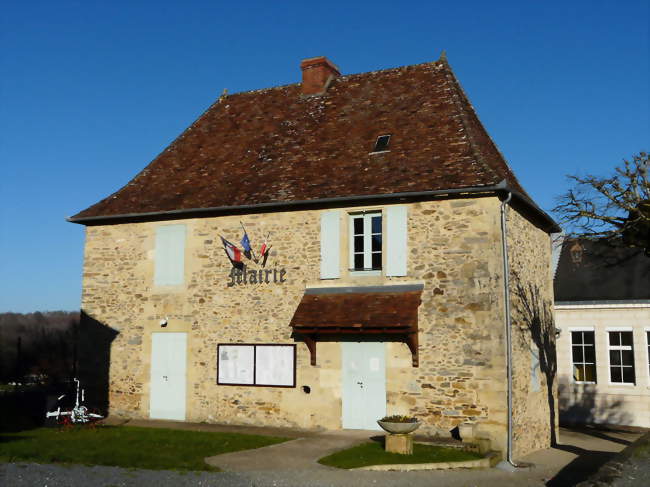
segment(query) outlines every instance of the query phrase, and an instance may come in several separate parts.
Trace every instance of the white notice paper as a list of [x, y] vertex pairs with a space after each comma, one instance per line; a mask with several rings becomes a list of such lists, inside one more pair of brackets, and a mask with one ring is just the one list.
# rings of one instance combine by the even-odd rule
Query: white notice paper
[[218, 351], [218, 382], [222, 384], [253, 384], [254, 356], [254, 346], [240, 345], [220, 345]]
[[294, 346], [256, 346], [256, 353], [255, 383], [258, 385], [279, 386], [294, 386]]

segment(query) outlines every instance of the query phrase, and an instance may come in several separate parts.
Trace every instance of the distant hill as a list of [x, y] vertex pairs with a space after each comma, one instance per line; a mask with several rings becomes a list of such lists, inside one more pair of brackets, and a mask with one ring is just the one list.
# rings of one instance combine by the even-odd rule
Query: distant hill
[[0, 382], [21, 381], [26, 374], [45, 374], [51, 379], [61, 379], [69, 377], [73, 374], [75, 368], [77, 333], [80, 312], [56, 311], [25, 313], [0, 313]]

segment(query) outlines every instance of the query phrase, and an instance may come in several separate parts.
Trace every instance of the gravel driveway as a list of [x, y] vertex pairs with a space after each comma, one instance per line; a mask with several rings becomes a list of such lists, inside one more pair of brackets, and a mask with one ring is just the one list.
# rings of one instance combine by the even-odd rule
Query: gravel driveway
[[495, 470], [428, 472], [351, 472], [334, 469], [330, 470], [314, 470], [247, 472], [236, 473], [226, 472], [211, 473], [201, 472], [182, 473], [166, 471], [131, 470], [112, 467], [98, 467], [47, 465], [21, 463], [0, 465], [0, 485], [10, 487], [128, 487], [161, 487], [165, 486], [184, 487], [214, 486], [233, 487], [384, 487], [430, 487], [434, 485], [449, 487], [467, 487], [478, 486], [482, 487], [525, 486], [544, 486], [542, 477], [532, 478], [530, 473], [512, 474]]

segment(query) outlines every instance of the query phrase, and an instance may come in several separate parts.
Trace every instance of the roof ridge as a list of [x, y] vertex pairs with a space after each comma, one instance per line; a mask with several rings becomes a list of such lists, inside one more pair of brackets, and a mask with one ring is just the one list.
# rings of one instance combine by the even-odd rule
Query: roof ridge
[[[376, 74], [384, 74], [393, 71], [398, 71], [405, 68], [420, 67], [427, 65], [434, 65], [442, 63], [442, 59], [407, 65], [403, 65], [394, 67], [370, 71], [354, 73], [339, 76], [334, 78], [334, 82], [342, 81], [346, 81], [355, 77], [359, 77]], [[235, 92], [227, 94], [227, 96], [235, 96], [242, 95], [263, 93], [268, 91], [279, 90], [301, 85], [301, 82], [295, 82], [282, 85]]]

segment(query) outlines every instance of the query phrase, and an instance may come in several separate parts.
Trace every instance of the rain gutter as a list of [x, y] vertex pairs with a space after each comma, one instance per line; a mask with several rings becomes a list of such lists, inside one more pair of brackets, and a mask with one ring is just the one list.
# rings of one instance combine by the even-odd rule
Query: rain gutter
[[506, 197], [501, 203], [501, 225], [502, 241], [504, 296], [504, 321], [506, 341], [507, 394], [507, 453], [506, 460], [509, 465], [516, 468], [517, 466], [513, 461], [512, 457], [513, 421], [513, 405], [512, 397], [513, 393], [512, 362], [512, 342], [510, 288], [510, 280], [509, 278], [510, 270], [508, 254], [507, 231], [507, 213], [508, 205], [512, 198], [512, 193], [508, 192]]

